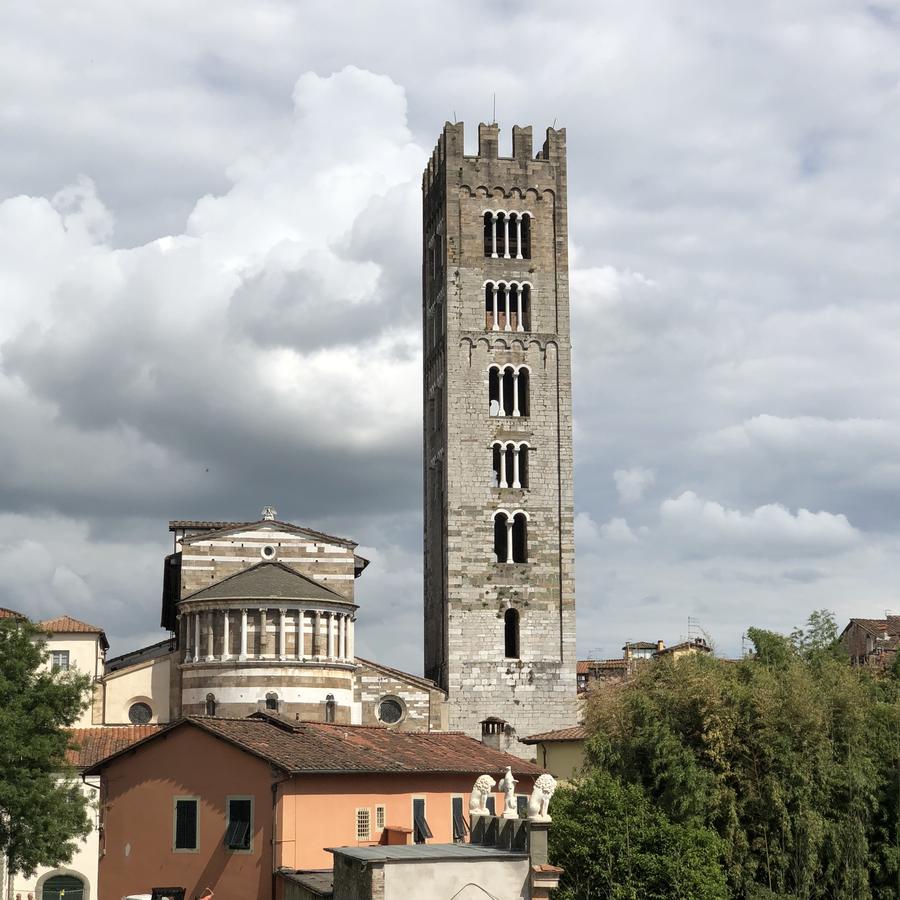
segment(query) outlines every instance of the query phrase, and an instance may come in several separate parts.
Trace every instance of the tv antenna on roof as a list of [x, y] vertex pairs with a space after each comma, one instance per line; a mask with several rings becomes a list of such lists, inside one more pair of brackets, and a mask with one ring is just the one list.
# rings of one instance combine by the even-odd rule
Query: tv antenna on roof
[[492, 120], [492, 124], [496, 124], [496, 91], [493, 94], [493, 103]]

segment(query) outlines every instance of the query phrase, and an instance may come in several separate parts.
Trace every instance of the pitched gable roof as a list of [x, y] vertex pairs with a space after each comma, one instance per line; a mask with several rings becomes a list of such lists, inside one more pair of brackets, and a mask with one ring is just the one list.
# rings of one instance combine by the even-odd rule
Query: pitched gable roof
[[488, 747], [465, 735], [453, 732], [401, 732], [381, 726], [360, 726], [288, 721], [261, 714], [255, 714], [246, 720], [195, 716], [187, 717], [161, 729], [155, 734], [91, 767], [88, 774], [97, 774], [105, 765], [125, 752], [139, 752], [142, 745], [176, 728], [189, 727], [197, 728], [293, 775], [313, 774], [392, 773], [470, 774], [476, 776], [486, 772], [499, 775], [509, 765], [517, 774], [537, 775], [545, 771], [532, 763]]
[[14, 610], [6, 608], [0, 607], [0, 619], [24, 619], [27, 617], [22, 614]]
[[264, 529], [290, 532], [307, 536], [316, 541], [337, 544], [351, 549], [356, 547], [357, 543], [349, 539], [323, 533], [307, 527], [272, 519], [262, 519], [257, 521], [243, 522], [230, 522], [175, 520], [169, 522], [169, 531], [182, 530], [196, 532], [183, 538], [184, 543], [192, 543], [198, 540], [206, 540], [215, 536], [221, 536], [237, 531]]
[[108, 649], [109, 645], [104, 630], [100, 628], [65, 615], [60, 617], [44, 620], [38, 623], [38, 627], [44, 631], [56, 634], [63, 633], [77, 633], [98, 634], [104, 649]]
[[162, 726], [154, 724], [145, 725], [112, 726], [104, 726], [70, 729], [71, 742], [66, 754], [67, 762], [79, 769], [84, 769], [97, 764], [105, 758], [126, 749], [137, 742], [156, 733]]
[[447, 694], [437, 683], [430, 679], [416, 675], [366, 659], [356, 656], [356, 661], [363, 665], [398, 679], [424, 688], [428, 690], [437, 690]]
[[278, 561], [262, 561], [184, 597], [182, 601], [207, 600], [315, 600], [348, 603], [346, 598], [322, 584], [311, 579], [294, 569]]
[[521, 738], [522, 743], [528, 744], [570, 741], [579, 741], [586, 740], [588, 736], [587, 729], [582, 724], [570, 727], [532, 735], [527, 737]]

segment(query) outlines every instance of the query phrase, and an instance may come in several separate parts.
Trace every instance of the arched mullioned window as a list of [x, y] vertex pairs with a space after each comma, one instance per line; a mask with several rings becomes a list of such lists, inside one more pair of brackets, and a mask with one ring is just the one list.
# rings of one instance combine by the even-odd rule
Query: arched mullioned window
[[483, 232], [484, 256], [492, 258], [519, 259], [531, 259], [531, 213], [526, 211], [485, 210], [483, 214]]
[[493, 460], [493, 485], [500, 488], [528, 489], [528, 456], [530, 448], [527, 442], [507, 442], [495, 441], [492, 446]]
[[497, 563], [528, 563], [527, 529], [528, 514], [521, 510], [511, 513], [505, 510], [499, 510], [494, 515], [494, 552]]
[[527, 365], [516, 366], [510, 365], [492, 365], [489, 369], [489, 415], [494, 416], [509, 416], [516, 417], [530, 415], [530, 371]]
[[325, 723], [335, 723], [336, 708], [336, 704], [333, 693], [326, 696], [325, 711]]
[[214, 694], [208, 693], [206, 696], [205, 700], [206, 716], [215, 716], [217, 704]]
[[518, 332], [531, 331], [531, 283], [523, 281], [486, 281], [484, 285], [485, 313], [485, 329], [491, 331]]
[[278, 711], [279, 705], [278, 694], [273, 692], [266, 693], [265, 704], [267, 710]]
[[518, 610], [512, 607], [507, 609], [504, 615], [504, 657], [509, 658], [516, 659], [520, 658], [520, 639], [519, 626], [520, 618]]

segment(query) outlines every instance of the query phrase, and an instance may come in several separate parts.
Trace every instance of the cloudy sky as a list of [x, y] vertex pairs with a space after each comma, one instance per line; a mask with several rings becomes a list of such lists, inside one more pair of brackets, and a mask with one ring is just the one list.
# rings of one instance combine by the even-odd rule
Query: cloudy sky
[[106, 627], [116, 653], [156, 639], [168, 518], [252, 518], [270, 502], [284, 519], [355, 538], [373, 563], [359, 583], [359, 652], [421, 672], [419, 216], [421, 170], [446, 118], [465, 120], [470, 150], [495, 94], [505, 149], [515, 123], [568, 127], [576, 436], [577, 590], [580, 653], [612, 657], [626, 639], [676, 639], [696, 620], [724, 654], [737, 654], [747, 625], [788, 629], [822, 606], [845, 618], [899, 610], [900, 512], [900, 6], [842, 0], [540, 2], [358, 2], [113, 0], [13, 1], [0, 15], [0, 604], [42, 617], [65, 612]]

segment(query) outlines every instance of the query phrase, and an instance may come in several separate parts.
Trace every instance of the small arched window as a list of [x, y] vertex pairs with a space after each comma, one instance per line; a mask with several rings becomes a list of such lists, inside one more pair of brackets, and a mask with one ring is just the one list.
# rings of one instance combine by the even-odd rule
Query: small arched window
[[495, 219], [494, 214], [487, 210], [484, 214], [484, 257], [497, 257], [497, 253], [496, 249], [497, 243], [497, 237]]
[[216, 700], [214, 694], [208, 693], [205, 698], [206, 714], [208, 716], [216, 716]]
[[529, 446], [525, 443], [508, 442], [504, 443], [497, 441], [492, 446], [492, 473], [491, 486], [501, 488], [528, 489], [528, 456]]
[[277, 693], [273, 692], [266, 693], [265, 704], [267, 710], [278, 711], [279, 702]]
[[527, 526], [527, 515], [523, 511], [519, 511], [512, 515], [503, 510], [494, 514], [494, 555], [498, 563], [528, 563]]
[[489, 412], [490, 416], [509, 416], [516, 417], [530, 415], [530, 373], [526, 366], [515, 367], [511, 365], [492, 365], [488, 372]]
[[512, 608], [507, 609], [504, 615], [504, 643], [505, 647], [504, 654], [505, 658], [520, 658], [519, 617], [518, 609]]
[[325, 723], [335, 723], [336, 707], [336, 702], [333, 694], [329, 694], [326, 696], [325, 709]]

